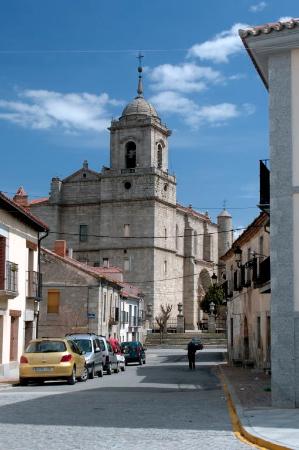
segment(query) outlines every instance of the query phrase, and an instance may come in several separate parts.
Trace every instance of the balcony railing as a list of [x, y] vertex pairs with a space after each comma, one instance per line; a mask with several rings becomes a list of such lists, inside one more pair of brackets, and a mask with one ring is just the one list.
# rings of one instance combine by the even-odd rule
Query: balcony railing
[[18, 293], [18, 265], [15, 263], [8, 261], [6, 261], [5, 272], [5, 276], [1, 287], [0, 285], [0, 290], [3, 290], [7, 292], [12, 293], [15, 297]]
[[[29, 298], [33, 298], [37, 299], [39, 296], [39, 281], [38, 272], [34, 271], [27, 271], [26, 288], [26, 296]], [[41, 280], [42, 282], [41, 277], [42, 275], [40, 273], [40, 285], [42, 285]]]
[[270, 257], [268, 257], [259, 263], [259, 275], [257, 279], [257, 285], [261, 286], [262, 285], [270, 281], [271, 277], [270, 264]]

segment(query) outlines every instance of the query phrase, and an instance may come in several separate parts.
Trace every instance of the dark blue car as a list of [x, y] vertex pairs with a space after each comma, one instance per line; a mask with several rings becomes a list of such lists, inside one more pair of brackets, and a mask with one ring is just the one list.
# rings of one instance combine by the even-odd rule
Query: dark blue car
[[141, 365], [146, 363], [146, 358], [145, 351], [140, 341], [130, 341], [128, 342], [123, 342], [121, 343], [121, 347], [125, 357], [125, 362], [126, 366], [129, 363], [133, 362], [137, 362]]

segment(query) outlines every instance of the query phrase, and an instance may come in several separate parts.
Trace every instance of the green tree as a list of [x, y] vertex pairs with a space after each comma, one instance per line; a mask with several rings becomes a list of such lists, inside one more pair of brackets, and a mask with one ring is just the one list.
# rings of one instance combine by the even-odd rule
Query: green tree
[[217, 316], [219, 306], [223, 305], [224, 303], [224, 292], [221, 286], [213, 285], [212, 284], [209, 288], [200, 304], [200, 305], [202, 309], [205, 313], [210, 313], [210, 305], [212, 301], [215, 305], [215, 312]]

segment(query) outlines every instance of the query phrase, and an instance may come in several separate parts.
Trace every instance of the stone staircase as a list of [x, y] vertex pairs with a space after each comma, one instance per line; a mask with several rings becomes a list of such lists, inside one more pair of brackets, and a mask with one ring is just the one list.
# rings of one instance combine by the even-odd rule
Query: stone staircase
[[227, 340], [225, 334], [215, 333], [184, 332], [186, 333], [168, 333], [163, 335], [162, 340], [159, 333], [151, 333], [146, 336], [145, 345], [149, 348], [153, 347], [168, 348], [166, 347], [182, 348], [186, 349], [188, 344], [193, 337], [199, 338], [203, 344], [206, 349], [207, 347], [214, 348], [227, 348]]

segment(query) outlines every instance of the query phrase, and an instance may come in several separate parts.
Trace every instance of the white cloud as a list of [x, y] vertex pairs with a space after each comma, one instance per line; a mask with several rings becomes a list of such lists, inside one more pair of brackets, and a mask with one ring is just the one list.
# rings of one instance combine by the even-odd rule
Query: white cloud
[[[176, 114], [182, 118], [188, 125], [195, 128], [203, 124], [218, 125], [225, 124], [230, 120], [242, 115], [247, 115], [253, 112], [253, 105], [245, 104], [240, 107], [232, 103], [223, 102], [218, 104], [201, 106], [179, 93], [172, 91], [165, 91], [153, 96], [150, 100], [157, 108], [159, 112], [167, 114]], [[251, 110], [249, 111], [251, 105]]]
[[265, 1], [262, 1], [254, 5], [252, 5], [250, 6], [249, 11], [254, 13], [263, 11], [266, 8], [267, 4]]
[[287, 22], [293, 19], [291, 18], [293, 17], [287, 16], [282, 16], [284, 17], [280, 17], [278, 20], [278, 22]]
[[210, 67], [202, 67], [192, 63], [186, 63], [178, 65], [164, 64], [156, 67], [149, 73], [150, 80], [154, 83], [150, 86], [155, 90], [176, 91], [187, 93], [194, 92], [199, 92], [207, 88], [208, 83], [218, 83], [222, 78], [220, 72], [215, 70]]
[[250, 27], [247, 24], [237, 23], [232, 26], [230, 30], [225, 30], [218, 34], [212, 39], [207, 41], [200, 44], [196, 44], [189, 49], [188, 53], [188, 57], [197, 57], [203, 60], [209, 60], [215, 63], [219, 63], [228, 62], [229, 56], [233, 55], [239, 52], [243, 49], [243, 45], [238, 33], [238, 30]]
[[111, 115], [108, 111], [109, 108], [120, 104], [122, 102], [109, 98], [108, 94], [95, 95], [86, 93], [72, 93], [66, 94], [52, 91], [42, 90], [26, 90], [19, 93], [19, 101], [0, 100], [0, 120], [6, 120], [26, 128], [39, 129], [45, 130], [56, 127], [60, 127], [67, 133], [72, 133], [81, 131], [94, 131], [99, 132], [105, 130], [108, 126]]

